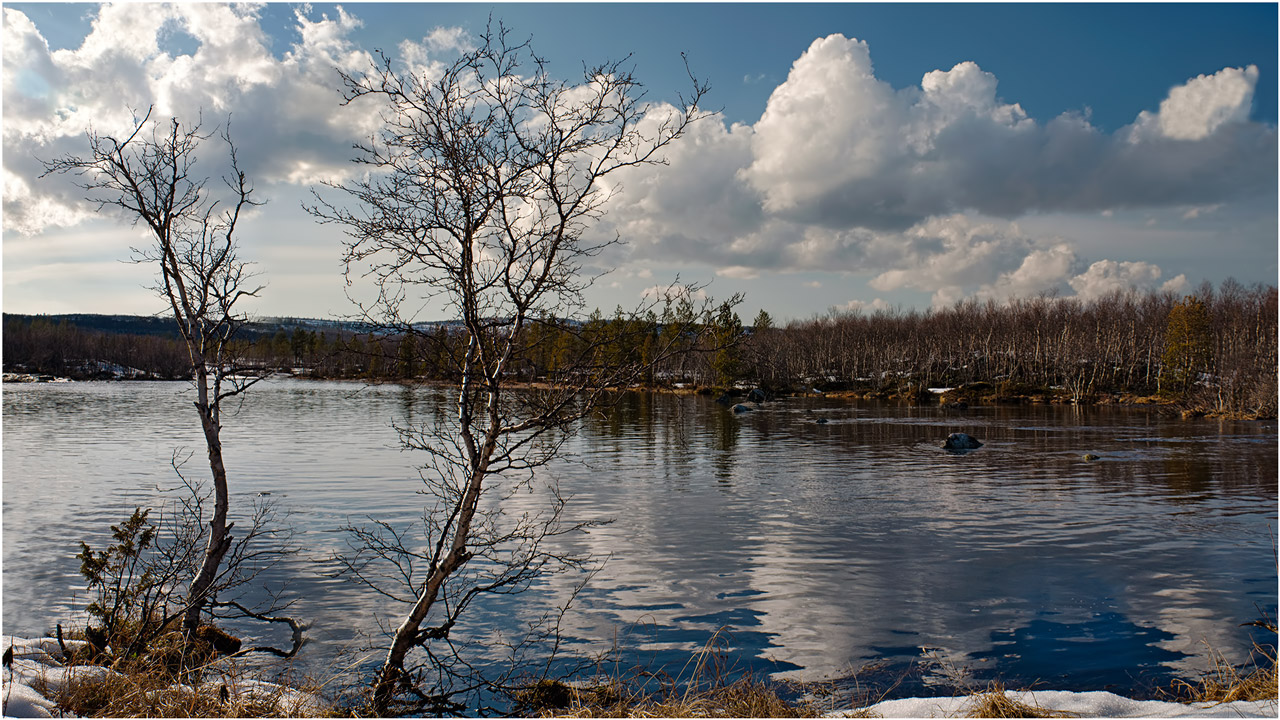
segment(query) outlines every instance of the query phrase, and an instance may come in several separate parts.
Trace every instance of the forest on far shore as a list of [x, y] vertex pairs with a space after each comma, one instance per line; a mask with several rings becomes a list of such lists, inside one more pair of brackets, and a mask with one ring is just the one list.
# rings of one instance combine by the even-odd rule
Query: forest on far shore
[[[590, 372], [582, 357], [598, 357], [600, 367], [620, 362], [648, 363], [652, 350], [673, 341], [682, 351], [652, 367], [641, 386], [718, 391], [757, 387], [772, 393], [821, 391], [914, 400], [937, 397], [928, 388], [958, 388], [943, 401], [1111, 402], [1120, 399], [1164, 402], [1181, 412], [1247, 417], [1275, 417], [1277, 397], [1277, 288], [1269, 285], [1246, 286], [1229, 279], [1217, 287], [1205, 282], [1187, 297], [1165, 292], [1117, 292], [1091, 300], [1042, 296], [1005, 302], [969, 300], [933, 310], [838, 311], [781, 324], [763, 310], [746, 326], [727, 302], [699, 319], [711, 332], [697, 342], [665, 336], [693, 311], [691, 302], [676, 302], [637, 318], [596, 312], [580, 323], [546, 317], [525, 330], [523, 363], [511, 371], [520, 382], [554, 382], [566, 372]], [[461, 353], [459, 330], [446, 322], [410, 326], [397, 333], [362, 332], [340, 322], [297, 321], [291, 327], [251, 323], [240, 330], [235, 362], [250, 372], [273, 371], [318, 378], [411, 382], [450, 381], [448, 355]], [[190, 361], [181, 339], [158, 319], [114, 323], [76, 322], [65, 317], [4, 314], [4, 372], [88, 379], [182, 379], [190, 376]]]

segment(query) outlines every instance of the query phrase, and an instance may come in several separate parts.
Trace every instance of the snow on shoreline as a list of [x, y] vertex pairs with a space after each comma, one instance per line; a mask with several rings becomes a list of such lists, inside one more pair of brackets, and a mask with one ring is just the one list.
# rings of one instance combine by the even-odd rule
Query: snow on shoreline
[[[3, 668], [3, 686], [0, 690], [4, 717], [32, 718], [75, 717], [57, 707], [53, 700], [42, 695], [34, 688], [41, 684], [55, 692], [67, 682], [100, 682], [117, 674], [114, 670], [100, 666], [84, 665], [65, 667], [59, 659], [63, 653], [56, 638], [26, 639], [3, 634], [0, 638], [4, 651], [12, 650], [12, 662]], [[231, 689], [233, 696], [269, 699], [286, 715], [305, 717], [322, 715], [326, 710], [315, 697], [304, 692], [257, 680], [240, 680]], [[221, 680], [210, 680], [197, 687], [178, 686], [172, 689], [194, 693], [217, 693]], [[84, 641], [66, 640], [67, 649], [88, 645]]]
[[[3, 716], [28, 718], [71, 717], [33, 688], [41, 681], [48, 687], [56, 689], [69, 680], [100, 681], [114, 674], [112, 670], [97, 666], [64, 667], [59, 660], [61, 650], [55, 638], [26, 639], [5, 635], [0, 637], [4, 650], [13, 649], [12, 664], [3, 668]], [[1219, 703], [1186, 704], [1155, 701], [1136, 701], [1106, 692], [1007, 691], [1010, 698], [1029, 705], [1083, 717], [1129, 718], [1134, 717], [1277, 718], [1277, 700]], [[974, 699], [964, 696], [888, 700], [863, 709], [836, 710], [825, 717], [840, 718], [854, 715], [889, 718], [937, 718], [966, 716]], [[279, 687], [258, 681], [246, 681], [240, 691], [248, 693], [263, 691], [298, 710], [302, 716], [320, 714], [324, 709], [312, 697], [298, 691], [286, 690], [281, 693]], [[68, 647], [83, 645], [83, 641], [67, 641]]]
[[[61, 662], [55, 658], [63, 654], [57, 640], [52, 638], [26, 639], [5, 635], [1, 637], [5, 653], [12, 649], [12, 661], [4, 667], [2, 695], [4, 717], [59, 717], [65, 715], [59, 711], [53, 701], [40, 694], [34, 687], [42, 681], [50, 690], [58, 687], [68, 679], [103, 679], [114, 672], [106, 668], [86, 666], [82, 668], [63, 668]], [[69, 649], [86, 645], [84, 641], [71, 640], [66, 643]]]
[[[1201, 703], [1189, 704], [1155, 701], [1137, 701], [1106, 692], [1030, 691], [1006, 691], [1007, 697], [1030, 706], [1065, 713], [1078, 717], [1135, 718], [1143, 717], [1160, 718], [1194, 717], [1201, 718], [1277, 718], [1277, 701], [1239, 701], [1228, 703]], [[860, 710], [844, 710], [828, 713], [825, 717], [849, 717], [854, 715], [889, 718], [949, 718], [966, 717], [973, 705], [973, 697], [953, 697], [913, 698], [885, 701]]]

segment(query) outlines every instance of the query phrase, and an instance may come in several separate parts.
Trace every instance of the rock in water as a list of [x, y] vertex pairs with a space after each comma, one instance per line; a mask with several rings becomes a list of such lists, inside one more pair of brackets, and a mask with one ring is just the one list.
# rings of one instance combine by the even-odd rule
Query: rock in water
[[756, 388], [748, 392], [747, 398], [749, 401], [757, 403], [765, 402], [768, 399], [766, 394], [762, 389]]
[[982, 447], [983, 443], [972, 437], [964, 433], [953, 433], [948, 436], [942, 448], [949, 450], [972, 450]]
[[732, 407], [733, 412], [737, 414], [749, 412], [753, 409], [748, 406], [743, 404], [737, 404]]
[[1091, 453], [1087, 453], [1083, 455], [1083, 461], [1090, 462], [1096, 460], [1100, 458], [1100, 456]]

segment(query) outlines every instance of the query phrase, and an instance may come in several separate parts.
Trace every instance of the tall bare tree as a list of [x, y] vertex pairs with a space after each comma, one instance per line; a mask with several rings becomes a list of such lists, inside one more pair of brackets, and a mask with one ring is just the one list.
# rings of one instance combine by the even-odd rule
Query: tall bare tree
[[[233, 544], [232, 523], [228, 523], [229, 493], [221, 436], [223, 402], [238, 395], [261, 378], [237, 366], [231, 338], [247, 318], [235, 309], [238, 302], [261, 291], [246, 263], [239, 258], [236, 235], [243, 213], [257, 205], [252, 185], [239, 167], [228, 124], [219, 131], [202, 131], [201, 122], [183, 124], [175, 117], [167, 123], [151, 120], [151, 109], [124, 138], [88, 130], [89, 154], [82, 156], [69, 155], [45, 163], [45, 173], [71, 173], [99, 211], [110, 208], [146, 228], [150, 243], [133, 249], [134, 261], [158, 265], [160, 282], [153, 288], [167, 302], [188, 352], [196, 395], [195, 404], [205, 438], [213, 486], [214, 510], [209, 520], [203, 559], [191, 582], [182, 624], [189, 637], [194, 635], [203, 609], [209, 604], [225, 556]], [[216, 193], [209, 185], [209, 179], [196, 174], [197, 150], [216, 135], [227, 145], [230, 173], [222, 178], [223, 190]]]
[[[363, 75], [342, 77], [346, 104], [378, 105], [383, 128], [357, 150], [364, 177], [331, 187], [349, 196], [351, 207], [319, 198], [310, 211], [322, 221], [341, 224], [349, 237], [344, 257], [350, 284], [363, 276], [376, 290], [376, 299], [360, 306], [364, 318], [397, 333], [418, 336], [416, 346], [442, 355], [458, 390], [456, 411], [428, 425], [400, 429], [405, 445], [426, 451], [431, 459], [422, 473], [430, 497], [423, 537], [410, 540], [386, 524], [362, 534], [359, 553], [345, 559], [350, 572], [409, 607], [394, 635], [373, 688], [374, 711], [387, 714], [398, 697], [417, 696], [417, 706], [446, 710], [456, 689], [439, 680], [429, 692], [419, 688], [426, 673], [466, 664], [439, 659], [450, 652], [452, 630], [469, 603], [481, 593], [518, 591], [554, 567], [581, 566], [583, 559], [558, 555], [546, 547], [548, 539], [579, 526], [560, 523], [564, 500], [553, 489], [544, 515], [502, 512], [511, 492], [557, 455], [574, 423], [600, 404], [607, 388], [626, 384], [643, 372], [640, 362], [617, 362], [618, 340], [585, 332], [583, 291], [594, 281], [583, 265], [618, 238], [595, 242], [585, 232], [601, 216], [612, 189], [602, 181], [622, 169], [663, 162], [661, 152], [700, 115], [696, 105], [707, 89], [694, 78], [692, 95], [665, 109], [646, 104], [642, 87], [622, 61], [585, 68], [581, 82], [558, 82], [527, 42], [513, 43], [502, 26], [482, 34], [479, 47], [441, 69], [398, 69], [384, 55]], [[540, 324], [566, 329], [581, 328], [571, 357], [537, 389], [511, 387], [540, 343], [558, 334], [530, 332]], [[460, 328], [448, 343], [415, 327], [416, 315], [429, 300], [456, 318]], [[425, 658], [415, 665], [406, 659], [416, 647]], [[671, 294], [693, 296], [697, 288], [672, 288]], [[672, 341], [647, 358], [671, 353]], [[615, 323], [624, 333], [643, 324]]]

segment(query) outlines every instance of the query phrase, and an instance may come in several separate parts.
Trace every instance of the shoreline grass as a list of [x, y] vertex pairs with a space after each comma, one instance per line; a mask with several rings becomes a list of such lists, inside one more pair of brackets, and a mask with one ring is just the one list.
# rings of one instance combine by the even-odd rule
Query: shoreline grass
[[[1179, 680], [1174, 682], [1170, 694], [1178, 702], [1222, 704], [1237, 701], [1280, 700], [1280, 678], [1277, 673], [1277, 650], [1275, 646], [1266, 646], [1255, 643], [1247, 661], [1239, 665], [1232, 665], [1219, 650], [1209, 647], [1208, 652], [1211, 662], [1211, 669], [1192, 682]], [[1268, 619], [1247, 624], [1262, 627], [1276, 634], [1277, 626]]]
[[[7, 657], [6, 680], [12, 683], [20, 671], [29, 685], [63, 712], [85, 717], [355, 717], [367, 711], [349, 694], [344, 702], [326, 696], [324, 689], [332, 683], [278, 672], [270, 682], [232, 654], [176, 671], [171, 663], [128, 661], [85, 653], [85, 640], [69, 640], [66, 665], [54, 659], [56, 640], [46, 639]], [[881, 688], [860, 683], [855, 672], [848, 679], [814, 682], [774, 681], [731, 668], [727, 630], [718, 630], [675, 677], [643, 668], [603, 673], [583, 682], [541, 679], [514, 695], [514, 713], [531, 717], [600, 718], [609, 717], [710, 717], [811, 718], [834, 714], [844, 717], [876, 717], [875, 707], [898, 687], [901, 678]], [[1246, 662], [1233, 665], [1215, 648], [1208, 648], [1212, 667], [1193, 680], [1177, 680], [1158, 693], [1162, 700], [1206, 708], [1238, 701], [1278, 701], [1276, 647], [1256, 643]], [[948, 671], [951, 698], [965, 700], [946, 714], [957, 717], [1074, 717], [1080, 714], [1041, 705], [1032, 689], [1010, 690], [999, 679], [975, 688], [961, 668]], [[1249, 623], [1276, 632], [1275, 623], [1265, 620]], [[838, 689], [852, 677], [855, 685]]]

